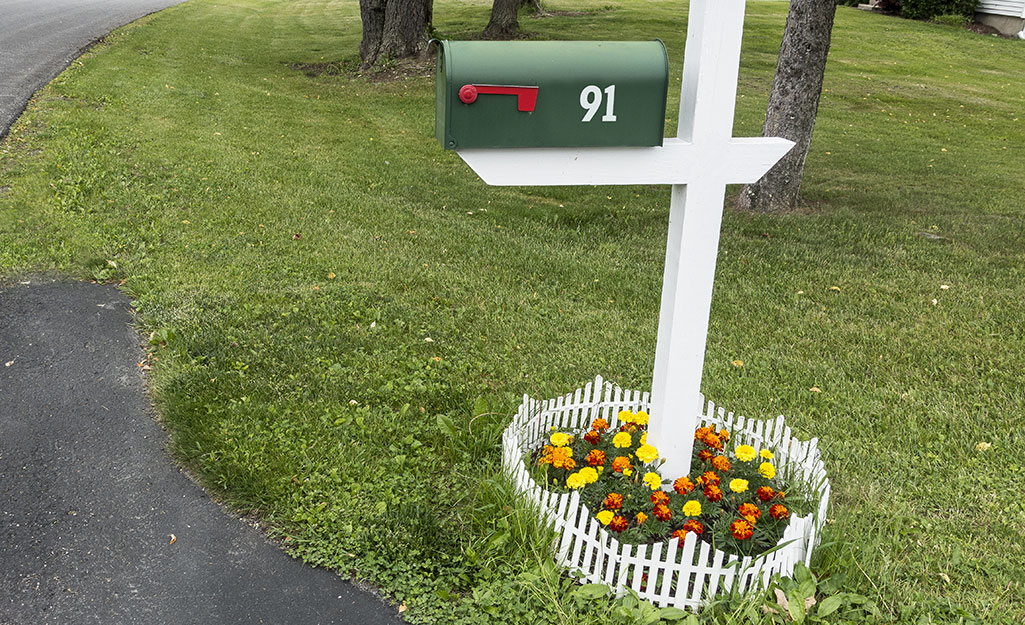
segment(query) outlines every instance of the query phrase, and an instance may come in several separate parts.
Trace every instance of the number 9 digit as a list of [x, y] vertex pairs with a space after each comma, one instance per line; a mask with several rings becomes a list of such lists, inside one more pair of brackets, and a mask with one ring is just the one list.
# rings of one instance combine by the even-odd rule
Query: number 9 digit
[[584, 122], [589, 122], [599, 110], [602, 100], [602, 91], [597, 85], [589, 85], [583, 89], [580, 95], [580, 106], [588, 111], [581, 120]]

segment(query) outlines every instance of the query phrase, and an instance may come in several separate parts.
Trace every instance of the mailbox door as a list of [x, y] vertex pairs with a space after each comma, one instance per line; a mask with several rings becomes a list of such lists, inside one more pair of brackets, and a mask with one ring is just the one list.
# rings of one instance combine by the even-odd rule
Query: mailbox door
[[439, 51], [436, 91], [436, 136], [446, 149], [496, 147], [662, 146], [668, 81], [668, 59], [664, 44], [659, 40], [647, 42], [443, 42]]

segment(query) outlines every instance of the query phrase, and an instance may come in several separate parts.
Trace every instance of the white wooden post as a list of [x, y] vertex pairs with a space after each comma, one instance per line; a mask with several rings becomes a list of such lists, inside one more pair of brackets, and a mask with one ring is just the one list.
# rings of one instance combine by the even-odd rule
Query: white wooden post
[[694, 428], [700, 409], [698, 401], [726, 184], [755, 182], [794, 146], [792, 141], [778, 138], [732, 138], [732, 134], [745, 4], [744, 0], [691, 0], [681, 93], [678, 138], [666, 139], [662, 147], [473, 149], [456, 151], [486, 183], [493, 185], [584, 185], [673, 184], [666, 258], [653, 379], [651, 417], [648, 442], [656, 446], [666, 460], [662, 474], [670, 480], [689, 472]]

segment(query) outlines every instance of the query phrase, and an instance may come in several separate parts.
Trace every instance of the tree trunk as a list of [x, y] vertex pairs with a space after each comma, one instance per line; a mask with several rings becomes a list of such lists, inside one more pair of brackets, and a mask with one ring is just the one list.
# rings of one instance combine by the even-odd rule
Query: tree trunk
[[363, 26], [363, 38], [359, 48], [360, 56], [365, 67], [373, 65], [386, 58], [399, 58], [419, 55], [426, 50], [428, 42], [428, 32], [432, 20], [433, 0], [360, 0], [361, 19]]
[[783, 137], [797, 142], [794, 148], [758, 182], [744, 186], [737, 201], [737, 206], [742, 209], [764, 212], [792, 210], [798, 206], [800, 185], [813, 131], [822, 88], [837, 0], [791, 0], [775, 76], [772, 86], [762, 136]]
[[542, 16], [546, 14], [541, 4], [540, 0], [519, 0], [519, 6], [524, 7], [530, 7], [534, 14], [538, 16]]
[[507, 40], [516, 37], [519, 31], [518, 12], [521, 0], [494, 0], [490, 20], [482, 33], [482, 38], [493, 40]]

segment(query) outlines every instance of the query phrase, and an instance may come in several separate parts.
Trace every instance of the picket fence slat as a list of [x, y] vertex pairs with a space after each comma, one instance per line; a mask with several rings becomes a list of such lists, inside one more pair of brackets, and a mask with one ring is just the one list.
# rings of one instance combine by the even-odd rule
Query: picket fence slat
[[793, 518], [780, 541], [784, 546], [765, 556], [740, 558], [713, 548], [690, 532], [681, 545], [678, 539], [646, 545], [621, 544], [610, 532], [600, 525], [579, 497], [579, 492], [557, 494], [534, 482], [523, 459], [548, 439], [552, 426], [563, 431], [585, 430], [594, 419], [602, 417], [616, 428], [620, 410], [648, 410], [651, 393], [624, 389], [598, 376], [583, 387], [556, 398], [537, 401], [526, 395], [502, 437], [503, 467], [515, 487], [559, 535], [551, 552], [558, 564], [578, 574], [581, 582], [607, 584], [617, 597], [626, 593], [628, 588], [660, 607], [672, 606], [696, 609], [718, 593], [743, 592], [766, 587], [773, 575], [792, 575], [797, 562], [808, 562], [819, 541], [828, 510], [830, 486], [816, 438], [804, 442], [794, 438], [782, 415], [764, 421], [737, 415], [699, 395], [698, 418], [700, 425], [728, 429], [733, 433], [732, 444], [749, 444], [758, 448], [773, 447], [776, 451], [775, 464], [782, 475], [804, 482], [819, 498], [813, 514]]

